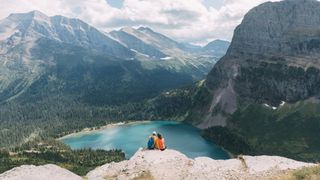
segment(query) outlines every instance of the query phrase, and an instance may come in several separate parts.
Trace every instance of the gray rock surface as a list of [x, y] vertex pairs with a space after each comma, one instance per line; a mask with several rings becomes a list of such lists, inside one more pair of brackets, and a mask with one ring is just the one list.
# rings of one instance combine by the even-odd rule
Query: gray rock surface
[[194, 159], [190, 159], [180, 152], [173, 150], [158, 151], [156, 150], [143, 150], [139, 149], [136, 153], [130, 160], [124, 161], [117, 163], [112, 163], [101, 166], [88, 173], [86, 177], [90, 180], [117, 179], [153, 179], [157, 180], [166, 179], [219, 179], [223, 180], [226, 179], [252, 179], [256, 178], [263, 179], [271, 178], [273, 175], [277, 175], [284, 171], [302, 168], [303, 167], [313, 166], [315, 164], [300, 162], [285, 158], [276, 156], [245, 156], [241, 159], [216, 160], [206, 157], [199, 157]]
[[249, 11], [245, 16], [241, 24], [236, 29], [234, 33], [235, 34], [230, 48], [228, 54], [231, 55], [252, 54], [265, 55], [294, 55], [301, 54], [318, 53], [320, 48], [320, 6], [318, 1], [314, 0], [286, 0], [279, 2], [267, 2]]
[[77, 180], [84, 179], [93, 180], [116, 179], [123, 180], [132, 179], [153, 179], [157, 180], [168, 179], [220, 179], [224, 180], [231, 179], [253, 179], [257, 178], [262, 179], [272, 179], [272, 177], [277, 176], [284, 172], [301, 168], [313, 166], [316, 164], [301, 162], [277, 156], [244, 156], [238, 159], [216, 160], [206, 157], [200, 157], [193, 159], [188, 158], [183, 154], [177, 151], [169, 149], [164, 151], [152, 150], [142, 150], [142, 148], [137, 151], [135, 155], [128, 160], [123, 161], [116, 163], [111, 163], [98, 167], [90, 172], [83, 178], [67, 170], [51, 164], [42, 166], [24, 165], [8, 171], [0, 175], [0, 180]]
[[12, 169], [2, 174], [0, 174], [0, 180], [60, 180], [58, 179], [65, 180], [79, 180], [83, 179], [79, 176], [71, 172], [56, 165], [50, 164], [46, 164], [48, 165], [39, 166], [29, 165], [25, 165], [18, 167]]

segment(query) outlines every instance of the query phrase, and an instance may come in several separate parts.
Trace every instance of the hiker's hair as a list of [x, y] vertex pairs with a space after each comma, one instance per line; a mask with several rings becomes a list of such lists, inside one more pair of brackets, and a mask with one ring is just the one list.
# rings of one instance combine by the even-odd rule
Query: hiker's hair
[[157, 136], [159, 139], [162, 139], [162, 135], [158, 133]]

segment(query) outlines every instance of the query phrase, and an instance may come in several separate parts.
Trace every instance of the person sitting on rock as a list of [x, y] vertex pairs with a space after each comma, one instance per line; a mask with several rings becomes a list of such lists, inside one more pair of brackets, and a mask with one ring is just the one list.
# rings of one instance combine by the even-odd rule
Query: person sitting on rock
[[156, 145], [157, 139], [158, 139], [157, 134], [155, 131], [151, 134], [153, 135], [149, 137], [147, 145], [148, 149], [150, 149], [151, 150], [156, 148], [157, 149], [158, 149]]
[[164, 151], [166, 149], [165, 142], [165, 141], [161, 134], [157, 134], [157, 138], [156, 145], [157, 149], [162, 150], [160, 151]]

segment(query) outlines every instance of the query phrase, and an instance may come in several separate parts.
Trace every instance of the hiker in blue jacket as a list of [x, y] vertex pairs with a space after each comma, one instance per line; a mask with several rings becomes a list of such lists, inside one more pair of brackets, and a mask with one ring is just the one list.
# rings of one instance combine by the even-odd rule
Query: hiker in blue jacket
[[157, 135], [157, 133], [155, 131], [151, 134], [153, 135], [149, 137], [147, 145], [148, 149], [152, 150], [153, 149], [158, 148], [156, 146], [156, 142], [158, 138]]

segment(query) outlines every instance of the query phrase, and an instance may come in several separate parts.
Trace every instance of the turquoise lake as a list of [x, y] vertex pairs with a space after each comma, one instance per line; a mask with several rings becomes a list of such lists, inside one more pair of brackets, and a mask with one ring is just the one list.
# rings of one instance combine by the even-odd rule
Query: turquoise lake
[[193, 158], [203, 156], [210, 157], [214, 159], [228, 159], [229, 157], [225, 151], [215, 144], [204, 139], [200, 134], [200, 130], [190, 125], [182, 123], [169, 121], [153, 121], [149, 122], [137, 123], [114, 126], [99, 130], [86, 133], [82, 133], [76, 134], [62, 138], [61, 141], [69, 145], [73, 149], [87, 148], [98, 149], [103, 149], [107, 150], [112, 149], [120, 149], [124, 151], [126, 155], [126, 158], [130, 158], [140, 147], [146, 147], [148, 138], [151, 133], [155, 131], [163, 135], [165, 139], [168, 148], [180, 151], [190, 158]]

